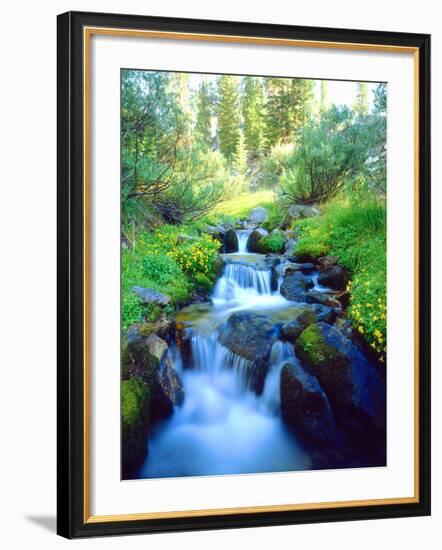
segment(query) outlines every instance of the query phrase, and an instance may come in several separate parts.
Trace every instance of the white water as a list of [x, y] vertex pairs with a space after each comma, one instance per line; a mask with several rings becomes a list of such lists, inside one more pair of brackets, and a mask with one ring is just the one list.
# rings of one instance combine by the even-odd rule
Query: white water
[[239, 230], [235, 233], [237, 234], [238, 244], [238, 252], [241, 254], [246, 254], [248, 253], [247, 246], [248, 239], [251, 232], [251, 230]]
[[[285, 363], [296, 361], [292, 345], [277, 341], [271, 351], [269, 371], [266, 378], [262, 395], [258, 396], [249, 389], [249, 378], [251, 362], [233, 353], [219, 343], [216, 327], [234, 311], [264, 308], [270, 310], [293, 307], [293, 302], [288, 302], [277, 292], [271, 293], [271, 271], [250, 263], [246, 263], [232, 254], [213, 292], [213, 307], [205, 314], [204, 323], [214, 327], [209, 332], [202, 330], [198, 322], [190, 323], [197, 332], [191, 342], [193, 368], [181, 370], [180, 359], [177, 364], [183, 383], [185, 398], [183, 405], [175, 410], [172, 416], [160, 425], [150, 439], [147, 459], [139, 475], [144, 478], [268, 472], [309, 469], [310, 461], [291, 433], [287, 431], [280, 417], [280, 370]], [[238, 231], [241, 255], [248, 253], [243, 249], [247, 231]], [[172, 348], [169, 355], [172, 359], [177, 356], [177, 348]]]

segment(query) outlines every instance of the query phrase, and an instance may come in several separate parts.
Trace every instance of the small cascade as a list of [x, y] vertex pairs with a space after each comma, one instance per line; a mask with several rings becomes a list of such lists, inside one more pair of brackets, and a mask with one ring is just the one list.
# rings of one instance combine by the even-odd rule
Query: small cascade
[[212, 384], [221, 388], [231, 394], [236, 395], [245, 391], [248, 387], [250, 368], [253, 363], [235, 354], [219, 343], [216, 331], [209, 336], [204, 336], [196, 334], [192, 337], [191, 342], [193, 364], [193, 368], [198, 371], [206, 373], [210, 378]]
[[280, 385], [280, 375], [282, 367], [287, 363], [292, 363], [296, 361], [293, 345], [286, 342], [278, 341], [273, 344], [270, 359], [270, 368], [266, 378], [262, 398], [262, 404], [266, 412], [276, 415], [280, 413], [280, 393], [279, 389]]
[[[250, 298], [250, 294], [261, 295], [271, 295], [271, 274], [270, 270], [264, 270], [258, 269], [251, 265], [247, 265], [240, 263], [228, 263], [225, 267], [222, 277], [219, 280], [214, 290], [213, 299], [229, 300], [233, 299], [240, 300], [244, 297]], [[244, 290], [248, 291], [245, 294]]]
[[238, 253], [241, 254], [246, 254], [248, 253], [247, 246], [248, 239], [251, 232], [251, 230], [237, 230], [236, 232], [238, 243]]

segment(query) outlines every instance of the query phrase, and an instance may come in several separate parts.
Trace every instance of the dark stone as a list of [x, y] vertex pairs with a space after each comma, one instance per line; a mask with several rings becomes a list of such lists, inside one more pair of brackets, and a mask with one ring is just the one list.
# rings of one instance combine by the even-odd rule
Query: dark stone
[[238, 240], [236, 231], [233, 229], [229, 229], [225, 232], [224, 239], [224, 252], [227, 253], [233, 253], [238, 252]]
[[339, 417], [342, 424], [358, 433], [362, 430], [376, 430], [380, 435], [385, 435], [386, 411], [386, 388], [384, 383], [358, 347], [335, 328], [325, 323], [320, 322], [310, 326], [302, 332], [295, 344], [296, 355], [308, 366], [310, 372], [315, 375], [328, 398], [333, 410]]
[[321, 304], [328, 307], [336, 308], [340, 309], [341, 305], [340, 301], [336, 298], [334, 294], [326, 293], [328, 292], [314, 290], [310, 290], [306, 295], [306, 299], [307, 303], [317, 304]]
[[289, 300], [294, 301], [300, 302], [305, 301], [306, 297], [307, 290], [313, 287], [313, 283], [311, 279], [307, 277], [297, 270], [296, 272], [288, 273], [286, 274], [282, 283], [280, 292], [282, 296]]
[[338, 261], [338, 257], [336, 256], [329, 255], [318, 258], [317, 261], [320, 266], [320, 268], [326, 269], [328, 268], [336, 265]]
[[157, 304], [161, 306], [167, 305], [171, 301], [171, 297], [153, 289], [140, 287], [135, 285], [132, 290], [142, 301], [145, 304]]
[[317, 322], [324, 322], [329, 324], [333, 324], [336, 320], [337, 317], [335, 309], [321, 304], [313, 303], [311, 306], [315, 312], [317, 316]]
[[317, 322], [317, 316], [315, 312], [312, 308], [306, 308], [299, 311], [298, 315], [293, 319], [281, 327], [281, 335], [283, 339], [289, 342], [294, 343], [304, 329], [311, 324]]
[[250, 373], [249, 377], [251, 389], [257, 393], [258, 395], [262, 393], [265, 379], [269, 366], [269, 361], [272, 345], [276, 341], [277, 337], [272, 321], [269, 317], [245, 311], [232, 314], [226, 322], [219, 327], [219, 342], [232, 352], [237, 355], [251, 362]]
[[333, 445], [335, 437], [335, 430], [334, 423], [329, 402], [316, 377], [307, 372], [297, 363], [284, 365], [281, 371], [280, 391], [281, 401], [281, 412], [283, 420], [300, 436], [312, 442], [327, 446]]
[[303, 273], [307, 274], [312, 272], [316, 269], [314, 264], [309, 262], [303, 263], [289, 262], [286, 267], [286, 271], [300, 271]]
[[249, 236], [247, 243], [247, 251], [255, 253], [261, 253], [261, 250], [259, 246], [259, 241], [264, 237], [268, 235], [268, 233], [265, 229], [261, 228], [257, 228], [252, 231]]
[[340, 266], [335, 265], [322, 269], [318, 277], [318, 284], [337, 290], [345, 290], [347, 285], [349, 281], [349, 275], [348, 271], [344, 268]]

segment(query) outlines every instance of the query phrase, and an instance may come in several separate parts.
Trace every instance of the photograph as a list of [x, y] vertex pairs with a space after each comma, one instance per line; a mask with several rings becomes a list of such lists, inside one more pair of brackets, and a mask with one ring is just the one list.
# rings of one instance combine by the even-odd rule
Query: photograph
[[387, 156], [388, 84], [384, 82], [297, 78], [268, 75], [217, 74], [120, 68], [121, 349], [121, 449], [121, 480], [274, 473], [332, 469], [387, 467]]

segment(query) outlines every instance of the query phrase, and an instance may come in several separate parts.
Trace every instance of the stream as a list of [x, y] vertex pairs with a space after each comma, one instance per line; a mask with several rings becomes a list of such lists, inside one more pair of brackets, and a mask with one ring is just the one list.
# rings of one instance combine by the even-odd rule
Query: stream
[[[139, 472], [140, 478], [152, 478], [306, 470], [314, 467], [310, 454], [283, 423], [280, 411], [280, 371], [284, 364], [298, 362], [292, 344], [278, 340], [273, 345], [270, 356], [270, 368], [266, 376], [262, 393], [259, 397], [249, 388], [248, 371], [251, 362], [230, 351], [218, 341], [218, 327], [227, 320], [232, 313], [242, 311], [262, 313], [271, 317], [275, 323], [290, 321], [292, 310], [300, 305], [285, 299], [278, 290], [271, 291], [271, 271], [264, 261], [264, 255], [247, 252], [248, 230], [238, 230], [237, 234], [239, 247], [237, 253], [224, 255], [224, 270], [213, 291], [211, 304], [194, 304], [182, 309], [176, 319], [192, 329], [191, 350], [192, 368], [183, 368], [180, 351], [176, 345], [171, 345], [168, 354], [182, 380], [185, 396], [183, 405], [175, 408], [172, 416], [157, 426], [150, 435], [148, 455]], [[322, 290], [312, 274], [316, 290]]]

